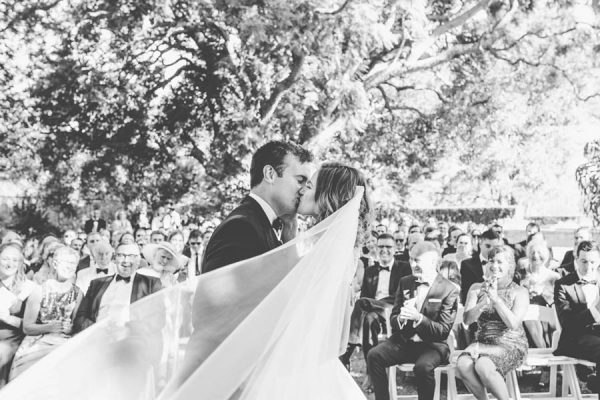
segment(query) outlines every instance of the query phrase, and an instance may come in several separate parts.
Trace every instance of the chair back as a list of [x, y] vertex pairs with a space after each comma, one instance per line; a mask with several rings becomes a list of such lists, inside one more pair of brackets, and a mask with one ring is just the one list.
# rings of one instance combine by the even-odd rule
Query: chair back
[[556, 328], [552, 335], [551, 343], [551, 347], [550, 347], [552, 351], [556, 350], [560, 336], [561, 328], [556, 311], [554, 306], [550, 307], [530, 304], [524, 317], [522, 322], [529, 321], [534, 321], [545, 322]]

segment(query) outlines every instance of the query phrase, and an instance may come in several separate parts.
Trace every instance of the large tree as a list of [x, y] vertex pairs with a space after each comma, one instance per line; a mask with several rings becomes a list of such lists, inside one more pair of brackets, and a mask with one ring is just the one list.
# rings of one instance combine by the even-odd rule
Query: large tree
[[[153, 202], [190, 197], [207, 209], [217, 209], [248, 183], [242, 178], [251, 152], [264, 140], [283, 137], [307, 145], [323, 158], [339, 158], [359, 162], [371, 174], [375, 183], [390, 182], [393, 189], [406, 194], [410, 183], [431, 175], [446, 147], [460, 136], [465, 144], [490, 134], [505, 135], [507, 130], [486, 131], [480, 121], [491, 115], [498, 121], [498, 81], [493, 75], [499, 65], [525, 77], [524, 85], [541, 70], [549, 81], [530, 90], [539, 97], [557, 87], [571, 89], [567, 102], [596, 101], [591, 83], [599, 80], [595, 70], [598, 28], [578, 20], [582, 5], [563, 1], [435, 1], [429, 2], [345, 0], [320, 2], [271, 0], [185, 1], [74, 1], [22, 2], [20, 16], [5, 12], [6, 31], [30, 46], [26, 114], [12, 111], [12, 134], [20, 135], [25, 114], [28, 134], [34, 136], [32, 157], [46, 176], [43, 183], [49, 204], [65, 207], [84, 197], [116, 198], [128, 201], [139, 198]], [[569, 62], [569, 53], [582, 50], [593, 59], [583, 66]], [[46, 32], [42, 39], [32, 40], [28, 32]], [[522, 130], [514, 129], [518, 137], [531, 134]]]

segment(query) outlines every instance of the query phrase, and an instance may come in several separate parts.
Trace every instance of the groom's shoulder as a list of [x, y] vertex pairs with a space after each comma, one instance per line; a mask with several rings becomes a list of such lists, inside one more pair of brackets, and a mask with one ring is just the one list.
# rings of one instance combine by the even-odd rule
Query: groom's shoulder
[[250, 226], [257, 226], [258, 224], [260, 214], [260, 206], [253, 200], [249, 197], [247, 197], [235, 208], [230, 212], [217, 228], [214, 232], [235, 226], [238, 227], [245, 225]]

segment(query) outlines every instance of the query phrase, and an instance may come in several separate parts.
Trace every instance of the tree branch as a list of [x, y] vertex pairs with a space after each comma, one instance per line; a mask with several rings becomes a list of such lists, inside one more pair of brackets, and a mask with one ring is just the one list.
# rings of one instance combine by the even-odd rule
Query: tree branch
[[432, 91], [439, 99], [441, 101], [448, 104], [449, 100], [444, 97], [441, 93], [436, 90], [432, 88], [428, 88], [424, 87], [420, 88], [413, 85], [399, 86], [392, 84], [394, 83], [388, 82], [382, 82], [382, 85], [387, 85], [392, 87], [398, 91], [412, 90], [421, 91]]
[[351, 0], [345, 0], [343, 4], [337, 9], [332, 11], [318, 10], [316, 10], [316, 13], [320, 14], [329, 15], [335, 15], [340, 13], [347, 7]]
[[512, 65], [517, 65], [521, 63], [534, 67], [547, 67], [553, 69], [557, 71], [562, 75], [572, 88], [573, 91], [577, 99], [581, 101], [586, 102], [593, 98], [600, 97], [600, 91], [587, 96], [583, 96], [575, 83], [571, 78], [566, 71], [556, 65], [548, 63], [542, 62], [538, 59], [537, 61], [533, 61], [525, 59], [520, 57], [515, 59], [511, 59], [507, 57], [500, 55], [497, 51], [491, 50], [490, 53], [495, 57], [500, 60], [504, 61]]
[[299, 75], [304, 62], [305, 56], [303, 52], [298, 48], [294, 48], [292, 51], [292, 58], [291, 71], [287, 78], [277, 84], [273, 90], [270, 97], [261, 106], [260, 111], [261, 125], [264, 125], [270, 118], [275, 110], [283, 95], [294, 83]]
[[410, 55], [407, 61], [410, 63], [419, 60], [426, 50], [435, 43], [438, 37], [446, 33], [451, 30], [460, 26], [479, 12], [485, 9], [489, 4], [491, 0], [481, 0], [474, 6], [460, 15], [446, 23], [435, 28], [429, 37], [416, 44], [412, 50]]
[[18, 23], [26, 20], [32, 16], [38, 11], [48, 11], [58, 5], [61, 0], [55, 0], [48, 3], [41, 2], [35, 3], [19, 12], [8, 22], [4, 28], [0, 29], [0, 33], [3, 33], [11, 29]]
[[406, 110], [411, 111], [417, 113], [420, 117], [424, 118], [425, 114], [421, 112], [421, 111], [414, 107], [406, 106], [392, 106], [390, 101], [384, 89], [380, 84], [377, 88], [381, 94], [384, 100], [385, 106], [385, 107], [392, 115], [394, 111], [401, 110]]
[[468, 54], [477, 53], [489, 46], [486, 44], [475, 43], [466, 45], [457, 45], [437, 55], [411, 63], [396, 63], [396, 65], [390, 65], [387, 69], [370, 75], [364, 82], [366, 89], [373, 88], [395, 76], [401, 76], [410, 73], [431, 68], [449, 61], [457, 57]]

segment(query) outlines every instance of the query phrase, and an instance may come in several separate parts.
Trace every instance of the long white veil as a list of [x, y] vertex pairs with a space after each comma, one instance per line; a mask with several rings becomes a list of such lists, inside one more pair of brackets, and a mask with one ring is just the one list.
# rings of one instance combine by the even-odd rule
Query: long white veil
[[0, 391], [2, 400], [55, 399], [163, 399], [258, 400], [281, 399], [366, 399], [337, 357], [345, 347], [351, 283], [356, 267], [353, 251], [362, 191], [360, 187], [351, 201], [327, 219], [290, 242], [266, 254], [228, 266], [198, 277], [194, 281], [168, 288], [131, 305], [128, 322], [104, 320], [79, 334], [26, 371]]

